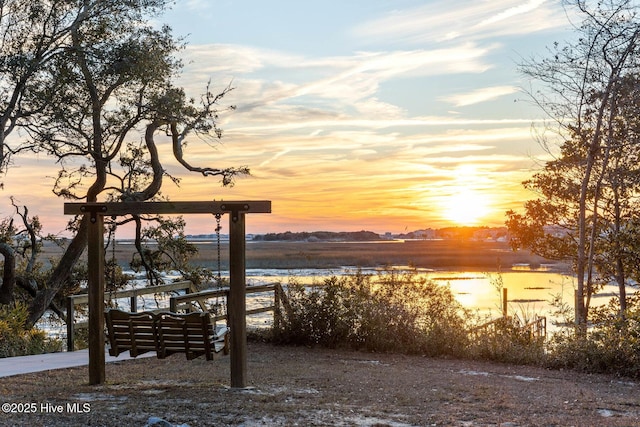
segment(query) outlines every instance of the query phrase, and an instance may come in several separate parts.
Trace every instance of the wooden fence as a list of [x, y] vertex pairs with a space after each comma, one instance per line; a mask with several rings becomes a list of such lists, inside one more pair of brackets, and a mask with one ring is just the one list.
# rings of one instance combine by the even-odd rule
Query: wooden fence
[[[211, 311], [208, 307], [208, 302], [213, 299], [224, 297], [226, 301], [229, 293], [229, 288], [223, 288], [221, 289], [214, 289], [174, 296], [170, 297], [170, 311], [176, 313], [180, 312], [201, 311]], [[246, 310], [246, 316], [269, 312], [274, 312], [274, 326], [278, 328], [282, 317], [282, 307], [288, 310], [289, 304], [285, 293], [280, 283], [271, 283], [271, 284], [248, 286], [246, 288], [246, 295], [269, 292], [273, 292], [273, 303], [270, 305]], [[228, 319], [226, 309], [223, 313], [213, 312], [213, 318], [215, 321]]]
[[[537, 315], [535, 319], [517, 328], [519, 332], [524, 334], [528, 333], [530, 338], [542, 339], [546, 338], [546, 317]], [[495, 334], [506, 324], [504, 323], [510, 321], [510, 317], [501, 317], [483, 324], [473, 329], [472, 332], [477, 335], [482, 332], [489, 332]]]
[[[153, 295], [161, 293], [177, 291], [184, 291], [188, 294], [198, 291], [191, 281], [182, 281], [169, 284], [135, 289], [123, 291], [109, 292], [104, 292], [104, 300], [108, 301], [116, 299], [129, 298], [130, 302], [131, 311], [135, 312], [137, 308], [138, 297], [146, 295]], [[79, 328], [86, 328], [88, 324], [87, 321], [81, 322], [75, 322], [76, 306], [88, 304], [88, 294], [80, 294], [67, 297], [67, 351], [74, 351], [75, 348], [74, 341], [75, 330]]]
[[[170, 296], [168, 310], [175, 313], [181, 312], [202, 311], [212, 312], [214, 321], [227, 319], [227, 309], [221, 313], [211, 310], [208, 303], [213, 299], [223, 298], [228, 302], [229, 288], [224, 288], [198, 291], [190, 281], [184, 281], [163, 285], [130, 290], [104, 293], [105, 301], [125, 298], [129, 298], [132, 313], [137, 310], [138, 297], [146, 295], [153, 295], [166, 292], [185, 291], [185, 294]], [[280, 283], [273, 283], [264, 285], [246, 286], [246, 295], [267, 292], [273, 292], [273, 301], [271, 305], [251, 309], [246, 311], [246, 316], [269, 312], [274, 312], [274, 326], [278, 327], [282, 318], [282, 306], [286, 309], [290, 306], [285, 293]], [[88, 294], [80, 294], [67, 297], [67, 351], [74, 351], [75, 347], [74, 339], [75, 329], [87, 328], [87, 322], [75, 322], [76, 306], [88, 304]]]

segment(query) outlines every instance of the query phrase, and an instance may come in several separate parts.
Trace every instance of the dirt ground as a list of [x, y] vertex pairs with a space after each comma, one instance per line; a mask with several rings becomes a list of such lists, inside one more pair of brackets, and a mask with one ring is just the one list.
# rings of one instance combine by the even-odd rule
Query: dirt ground
[[250, 342], [247, 365], [247, 389], [230, 389], [229, 356], [221, 356], [210, 362], [200, 359], [187, 362], [181, 354], [163, 360], [148, 358], [106, 365], [106, 385], [89, 386], [87, 367], [24, 375], [0, 379], [0, 391], [3, 403], [8, 403], [23, 413], [0, 413], [0, 426], [144, 426], [152, 416], [162, 419], [173, 425], [204, 426], [449, 426], [640, 426], [640, 384], [614, 377], [472, 361], [448, 360], [411, 356], [283, 346]]

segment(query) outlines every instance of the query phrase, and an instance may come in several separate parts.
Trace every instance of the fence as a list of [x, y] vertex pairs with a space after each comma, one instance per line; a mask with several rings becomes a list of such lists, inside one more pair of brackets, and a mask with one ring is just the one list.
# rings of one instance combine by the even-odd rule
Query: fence
[[[105, 300], [112, 300], [116, 299], [129, 298], [131, 311], [135, 312], [137, 309], [138, 297], [145, 295], [184, 290], [187, 294], [198, 291], [191, 281], [182, 281], [169, 284], [123, 291], [109, 292], [105, 292], [104, 297]], [[88, 304], [88, 294], [80, 294], [67, 297], [67, 351], [74, 351], [75, 347], [74, 340], [75, 330], [79, 328], [86, 328], [88, 324], [86, 321], [82, 322], [75, 322], [76, 306]]]
[[[530, 338], [542, 339], [546, 338], [546, 317], [542, 316], [537, 316], [536, 319], [516, 328], [521, 334], [528, 334]], [[472, 332], [477, 335], [483, 332], [489, 332], [496, 335], [501, 329], [510, 324], [510, 317], [501, 317], [483, 324], [473, 329]]]
[[[137, 298], [145, 295], [184, 290], [186, 294], [171, 296], [169, 300], [169, 312], [211, 311], [206, 303], [212, 299], [223, 298], [228, 302], [229, 288], [198, 291], [190, 281], [183, 281], [170, 284], [124, 291], [110, 292], [104, 294], [105, 300], [129, 298], [132, 313], [137, 310]], [[273, 283], [264, 285], [246, 286], [246, 295], [268, 292], [274, 292], [273, 301], [271, 305], [246, 310], [246, 316], [269, 312], [274, 312], [274, 326], [278, 327], [282, 318], [281, 308], [289, 308], [288, 300], [280, 283]], [[88, 303], [88, 294], [72, 295], [67, 298], [67, 351], [74, 351], [75, 346], [74, 339], [75, 329], [87, 327], [87, 322], [75, 322], [76, 306]], [[221, 313], [215, 311], [212, 316], [215, 321], [227, 319], [227, 310]]]
[[[208, 300], [223, 297], [228, 300], [229, 288], [208, 290], [170, 297], [170, 311], [175, 313], [183, 311], [187, 312], [195, 310], [202, 311], [210, 311], [207, 306]], [[274, 312], [274, 326], [278, 328], [282, 317], [281, 307], [288, 309], [289, 305], [286, 295], [283, 290], [281, 284], [277, 283], [249, 286], [246, 287], [246, 295], [268, 292], [274, 292], [273, 303], [270, 305], [246, 310], [246, 316], [269, 312]], [[215, 321], [228, 319], [226, 309], [223, 313], [215, 312], [213, 318]]]

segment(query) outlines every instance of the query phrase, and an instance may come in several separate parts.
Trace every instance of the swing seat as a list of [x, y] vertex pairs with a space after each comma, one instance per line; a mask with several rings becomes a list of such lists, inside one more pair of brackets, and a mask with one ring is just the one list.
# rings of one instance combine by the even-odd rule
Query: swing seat
[[228, 328], [224, 326], [216, 327], [208, 313], [199, 312], [184, 314], [165, 312], [155, 313], [151, 312], [131, 313], [115, 309], [106, 309], [105, 317], [110, 347], [109, 352], [111, 356], [116, 356], [125, 351], [129, 351], [131, 356], [135, 357], [149, 351], [156, 351], [157, 357], [161, 359], [176, 353], [184, 353], [188, 361], [204, 355], [207, 360], [212, 360], [214, 353], [222, 352], [228, 355]]

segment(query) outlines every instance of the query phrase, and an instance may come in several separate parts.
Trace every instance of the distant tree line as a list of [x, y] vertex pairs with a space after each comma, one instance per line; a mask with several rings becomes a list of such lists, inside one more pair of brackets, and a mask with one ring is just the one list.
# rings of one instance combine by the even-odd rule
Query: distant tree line
[[255, 241], [374, 241], [381, 240], [381, 237], [376, 233], [369, 231], [343, 232], [316, 231], [312, 232], [292, 232], [289, 231], [281, 233], [271, 233], [253, 236]]

